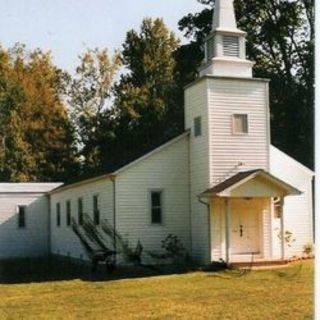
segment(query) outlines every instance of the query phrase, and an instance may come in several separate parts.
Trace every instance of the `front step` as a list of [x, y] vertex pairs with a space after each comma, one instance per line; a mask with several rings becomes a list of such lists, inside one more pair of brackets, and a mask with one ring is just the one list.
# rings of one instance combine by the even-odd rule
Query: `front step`
[[289, 260], [262, 260], [260, 261], [252, 261], [244, 262], [246, 261], [237, 262], [233, 262], [229, 263], [229, 267], [234, 268], [254, 267], [265, 267], [282, 266], [287, 265], [289, 262]]

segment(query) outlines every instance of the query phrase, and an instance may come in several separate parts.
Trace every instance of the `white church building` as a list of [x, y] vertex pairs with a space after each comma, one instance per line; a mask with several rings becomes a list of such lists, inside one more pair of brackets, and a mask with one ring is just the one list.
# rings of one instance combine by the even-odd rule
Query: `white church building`
[[60, 183], [0, 183], [0, 259], [45, 256], [50, 254], [86, 260], [86, 252], [71, 226], [71, 219], [81, 220], [84, 213], [92, 217], [98, 225], [105, 219], [133, 246], [140, 241], [145, 251], [161, 251], [161, 242], [170, 234], [178, 236], [193, 259], [202, 264], [222, 259], [228, 263], [256, 261], [280, 261], [302, 256], [305, 246], [313, 243], [313, 195], [312, 190], [313, 172], [272, 145], [270, 135], [269, 94], [269, 80], [253, 78], [252, 73], [253, 62], [246, 60], [245, 33], [237, 28], [232, 0], [216, 1], [212, 32], [207, 38], [205, 47], [206, 55], [197, 80], [185, 87], [185, 132], [179, 136], [133, 162], [114, 172], [68, 185]]

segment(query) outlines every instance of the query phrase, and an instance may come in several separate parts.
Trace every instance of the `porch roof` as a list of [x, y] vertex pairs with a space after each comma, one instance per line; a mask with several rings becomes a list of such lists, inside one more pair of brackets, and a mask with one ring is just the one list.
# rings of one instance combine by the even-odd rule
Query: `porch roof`
[[227, 197], [271, 197], [293, 195], [299, 195], [303, 193], [301, 191], [262, 169], [257, 169], [255, 170], [240, 172], [202, 193], [200, 197], [210, 197], [214, 196]]

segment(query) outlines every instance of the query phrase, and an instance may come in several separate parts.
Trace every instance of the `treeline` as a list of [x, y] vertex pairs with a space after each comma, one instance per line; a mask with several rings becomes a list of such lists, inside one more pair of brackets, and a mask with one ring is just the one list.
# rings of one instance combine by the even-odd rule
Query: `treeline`
[[[203, 39], [210, 30], [213, 10], [206, 6], [202, 12], [185, 16], [179, 23], [179, 27], [190, 41], [185, 45], [181, 45], [176, 37], [165, 25], [162, 19], [144, 19], [139, 30], [130, 30], [120, 52], [111, 53], [104, 49], [88, 50], [80, 56], [78, 65], [72, 76], [53, 64], [50, 54], [40, 50], [28, 51], [21, 43], [9, 49], [0, 48], [0, 181], [69, 181], [114, 170], [184, 131], [183, 104], [183, 87], [196, 78], [196, 71], [203, 58]], [[255, 76], [271, 78], [271, 103], [273, 143], [311, 168], [313, 164], [313, 51], [314, 41], [313, 18], [313, 3], [309, 1], [291, 1], [267, 2], [260, 0], [245, 1], [235, 0], [240, 28], [248, 32], [248, 57], [256, 62]], [[199, 0], [203, 5], [213, 4], [213, 0]]]

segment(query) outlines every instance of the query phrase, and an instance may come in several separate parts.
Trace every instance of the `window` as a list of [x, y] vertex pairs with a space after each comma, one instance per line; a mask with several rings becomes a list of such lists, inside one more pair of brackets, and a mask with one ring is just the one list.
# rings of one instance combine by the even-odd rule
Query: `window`
[[18, 206], [18, 227], [21, 228], [25, 228], [26, 226], [26, 207], [24, 206]]
[[214, 55], [214, 36], [212, 36], [208, 38], [206, 44], [206, 53], [207, 61], [209, 61]]
[[194, 133], [195, 137], [201, 136], [202, 132], [201, 119], [201, 117], [196, 117], [194, 120]]
[[60, 203], [57, 203], [56, 206], [56, 223], [57, 227], [60, 227], [61, 223], [61, 216], [60, 207]]
[[162, 192], [160, 191], [152, 191], [151, 194], [151, 220], [152, 224], [161, 224], [162, 222]]
[[66, 225], [69, 226], [71, 225], [71, 202], [68, 200], [66, 203]]
[[93, 197], [93, 205], [94, 221], [95, 225], [99, 225], [100, 223], [100, 215], [98, 203], [98, 197], [99, 196], [95, 195]]
[[236, 134], [248, 134], [248, 115], [246, 114], [234, 114], [233, 117], [233, 133]]
[[235, 36], [224, 36], [223, 39], [223, 52], [224, 56], [237, 57], [239, 57], [239, 38]]
[[83, 224], [83, 202], [82, 198], [79, 198], [78, 201], [78, 224], [81, 225]]
[[274, 218], [276, 219], [280, 219], [282, 217], [283, 211], [283, 198], [278, 197], [273, 199], [274, 213]]

